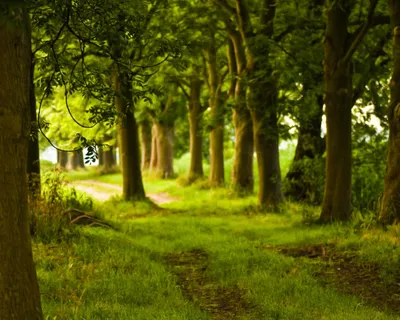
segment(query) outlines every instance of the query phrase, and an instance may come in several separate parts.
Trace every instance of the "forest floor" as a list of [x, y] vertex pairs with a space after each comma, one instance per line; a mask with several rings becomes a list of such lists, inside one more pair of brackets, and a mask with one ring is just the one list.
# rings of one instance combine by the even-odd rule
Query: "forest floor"
[[256, 197], [238, 198], [227, 189], [204, 189], [197, 186], [179, 187], [174, 180], [158, 181], [146, 178], [145, 187], [151, 195], [162, 195], [157, 208], [148, 203], [124, 203], [112, 197], [120, 192], [121, 175], [116, 174], [108, 176], [90, 177], [75, 176], [74, 186], [103, 202], [97, 202], [94, 211], [95, 215], [112, 225], [114, 229], [81, 227], [67, 241], [33, 244], [45, 313], [51, 319], [136, 319], [140, 320], [161, 319], [214, 319], [218, 320], [243, 319], [333, 319], [400, 319], [400, 227], [392, 227], [385, 231], [374, 227], [367, 218], [350, 224], [321, 226], [310, 222], [310, 216], [317, 214], [319, 209], [288, 203], [281, 214], [259, 212], [255, 206]]

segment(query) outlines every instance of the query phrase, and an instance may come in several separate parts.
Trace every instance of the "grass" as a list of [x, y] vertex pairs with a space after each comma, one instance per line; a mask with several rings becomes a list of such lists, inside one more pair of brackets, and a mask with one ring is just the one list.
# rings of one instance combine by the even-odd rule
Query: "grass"
[[[393, 226], [386, 231], [375, 227], [372, 219], [359, 217], [357, 221], [347, 224], [318, 225], [311, 222], [320, 209], [291, 203], [285, 204], [280, 214], [257, 212], [255, 195], [239, 199], [226, 188], [203, 189], [200, 184], [182, 188], [173, 180], [159, 181], [145, 175], [144, 181], [147, 193], [167, 192], [180, 200], [163, 205], [161, 211], [146, 203], [130, 203], [113, 200], [103, 203], [94, 203], [94, 213], [115, 227], [115, 230], [98, 228], [77, 227], [71, 240], [46, 243], [34, 242], [34, 256], [36, 261], [45, 315], [50, 319], [183, 319], [193, 320], [200, 319], [329, 319], [333, 320], [362, 319], [400, 319], [399, 315], [382, 305], [366, 302], [360, 295], [341, 292], [340, 288], [346, 285], [333, 276], [329, 285], [314, 275], [329, 262], [318, 259], [296, 258], [265, 249], [266, 245], [299, 248], [317, 244], [334, 245], [338, 254], [357, 253], [360, 264], [374, 263], [380, 267], [380, 278], [375, 280], [392, 285], [397, 283], [400, 251], [400, 227]], [[120, 174], [96, 176], [95, 169], [67, 174], [69, 180], [89, 179], [114, 184], [121, 184]]]
[[[371, 228], [360, 231], [349, 225], [332, 225], [328, 226], [306, 225], [302, 222], [302, 206], [288, 204], [284, 214], [260, 214], [253, 209], [254, 198], [238, 199], [232, 198], [227, 189], [202, 190], [195, 187], [181, 188], [174, 186], [174, 181], [156, 182], [152, 190], [165, 191], [180, 197], [182, 201], [165, 205], [167, 210], [155, 211], [148, 205], [112, 201], [97, 205], [96, 213], [117, 227], [117, 231], [83, 227], [71, 243], [33, 244], [45, 313], [51, 319], [212, 319], [202, 303], [209, 298], [188, 297], [178, 284], [178, 279], [166, 261], [167, 254], [187, 252], [194, 249], [203, 250], [208, 256], [207, 268], [204, 272], [209, 290], [224, 288], [237, 288], [246, 293], [244, 297], [255, 309], [241, 319], [397, 319], [397, 317], [368, 305], [358, 297], [340, 293], [333, 287], [323, 285], [313, 276], [314, 266], [303, 259], [297, 259], [259, 248], [266, 244], [273, 245], [302, 246], [317, 243], [336, 243], [341, 250], [356, 249], [360, 252], [362, 259], [379, 261], [386, 269], [388, 276], [397, 263], [400, 229], [394, 227], [387, 232]], [[108, 180], [105, 175], [98, 180]]]

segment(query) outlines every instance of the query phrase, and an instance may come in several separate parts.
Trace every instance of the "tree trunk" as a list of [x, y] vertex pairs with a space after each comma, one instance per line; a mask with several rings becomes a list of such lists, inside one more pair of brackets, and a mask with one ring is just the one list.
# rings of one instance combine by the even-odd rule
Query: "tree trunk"
[[253, 127], [250, 112], [247, 108], [246, 101], [246, 89], [243, 78], [245, 77], [245, 67], [246, 61], [244, 51], [243, 42], [238, 32], [230, 31], [229, 35], [233, 45], [234, 49], [236, 64], [236, 70], [238, 78], [235, 84], [235, 106], [233, 110], [233, 121], [235, 132], [235, 149], [234, 162], [232, 170], [232, 188], [237, 192], [246, 194], [253, 192], [254, 184], [253, 162], [254, 152], [254, 142]]
[[324, 44], [325, 57], [324, 64], [325, 86], [326, 124], [327, 125], [326, 144], [326, 178], [323, 205], [320, 220], [324, 222], [349, 220], [351, 215], [351, 116], [352, 84], [351, 61], [344, 62], [343, 60], [348, 49], [348, 18], [350, 13], [350, 9], [346, 10], [347, 7], [337, 3], [330, 5], [327, 9], [327, 21], [326, 36]]
[[106, 148], [105, 146], [103, 149], [104, 169], [106, 172], [111, 170], [115, 167], [116, 163], [114, 155], [114, 148], [113, 146], [109, 146], [109, 147]]
[[83, 149], [77, 152], [77, 159], [78, 167], [80, 168], [84, 168], [85, 166], [84, 154]]
[[84, 167], [83, 150], [76, 150], [70, 154], [69, 161], [69, 169], [72, 170], [76, 170]]
[[141, 165], [142, 171], [148, 170], [150, 167], [151, 156], [152, 148], [152, 130], [151, 121], [147, 119], [140, 123], [140, 127], [141, 149], [141, 157], [142, 155]]
[[68, 152], [64, 152], [59, 150], [57, 150], [57, 167], [62, 170], [66, 170], [69, 161]]
[[188, 112], [190, 131], [190, 166], [189, 170], [188, 177], [189, 182], [192, 182], [199, 178], [203, 177], [203, 153], [202, 149], [203, 141], [203, 116], [205, 109], [201, 105], [200, 98], [202, 82], [197, 76], [192, 76], [190, 80], [190, 94], [189, 99]]
[[[314, 159], [323, 155], [325, 148], [324, 140], [321, 136], [321, 127], [323, 112], [323, 95], [318, 95], [315, 102], [312, 106], [303, 106], [310, 109], [305, 117], [301, 114], [299, 120], [299, 126], [298, 139], [294, 158], [289, 171], [286, 176], [286, 181], [287, 187], [284, 195], [296, 201], [304, 201], [320, 203], [322, 195], [316, 195], [316, 191], [314, 187], [307, 182], [306, 172], [303, 164], [305, 159]], [[307, 90], [304, 93], [304, 102], [313, 101], [307, 98]], [[313, 88], [308, 88], [309, 92], [312, 92]]]
[[[276, 6], [276, 0], [266, 0], [262, 1], [262, 7], [260, 11], [260, 27], [257, 33], [254, 32], [250, 18], [249, 10], [244, 2], [236, 0], [241, 37], [245, 46], [246, 62], [246, 70], [251, 85], [248, 89], [248, 107], [250, 110], [253, 122], [254, 142], [257, 158], [259, 177], [259, 184], [258, 203], [261, 207], [275, 210], [279, 204], [283, 201], [283, 195], [281, 185], [281, 176], [279, 158], [279, 137], [277, 119], [277, 97], [278, 93], [276, 85], [277, 80], [273, 75], [273, 69], [269, 59], [270, 51], [267, 39], [271, 39], [274, 32], [274, 21]], [[259, 73], [261, 69], [266, 75], [260, 78]]]
[[391, 81], [390, 80], [391, 101], [388, 109], [389, 131], [389, 137], [387, 153], [387, 166], [384, 186], [384, 190], [381, 202], [380, 213], [380, 219], [384, 224], [394, 223], [398, 223], [400, 219], [400, 0], [389, 0], [389, 9], [393, 30], [393, 60], [394, 62]]
[[252, 88], [249, 91], [249, 105], [253, 122], [254, 140], [255, 148], [257, 156], [259, 179], [258, 204], [262, 207], [271, 210], [276, 210], [283, 199], [279, 155], [279, 139], [277, 117], [277, 91], [273, 80], [269, 82], [264, 80], [260, 80], [252, 84]]
[[220, 96], [221, 92], [222, 80], [218, 70], [217, 59], [217, 51], [215, 45], [214, 35], [212, 35], [210, 45], [207, 51], [208, 58], [207, 63], [209, 78], [210, 94], [209, 103], [211, 123], [210, 142], [210, 171], [209, 182], [211, 186], [220, 186], [224, 184], [224, 157], [223, 153], [224, 145], [224, 115], [223, 104]]
[[98, 160], [99, 164], [97, 165], [101, 166], [104, 166], [104, 154], [103, 156], [104, 148], [101, 146], [99, 146], [98, 149]]
[[173, 161], [173, 155], [174, 133], [174, 125], [167, 125], [161, 122], [156, 122], [157, 132], [157, 171], [162, 179], [174, 178]]
[[[253, 193], [254, 183], [253, 163], [254, 147], [254, 142], [253, 127], [250, 113], [245, 104], [242, 100], [235, 108], [233, 111], [233, 120], [235, 131], [235, 150], [234, 161], [232, 171], [232, 188], [241, 194]], [[238, 81], [238, 85], [240, 85], [241, 81]]]
[[157, 128], [156, 124], [154, 123], [152, 127], [152, 137], [151, 152], [150, 167], [150, 171], [154, 171], [153, 172], [157, 170], [158, 154], [158, 144], [157, 139], [158, 135]]
[[114, 73], [114, 89], [116, 94], [115, 101], [117, 112], [123, 115], [120, 120], [117, 127], [119, 147], [120, 149], [120, 159], [123, 182], [123, 198], [125, 201], [145, 199], [145, 193], [142, 178], [140, 158], [140, 151], [138, 127], [134, 115], [134, 110], [132, 95], [132, 85], [129, 76], [126, 72], [117, 69]]
[[27, 186], [28, 144], [30, 132], [30, 102], [31, 56], [29, 16], [27, 12], [15, 6], [10, 7], [3, 4], [0, 7], [2, 18], [0, 22], [0, 82], [0, 154], [2, 161], [0, 168], [0, 262], [0, 318], [6, 320], [23, 320], [27, 319], [38, 320], [42, 318], [39, 289], [32, 254], [32, 250], [28, 224], [28, 193]]
[[34, 56], [35, 55], [31, 54], [32, 60], [30, 74], [30, 102], [31, 128], [32, 136], [29, 141], [28, 154], [28, 162], [27, 169], [28, 177], [29, 193], [32, 195], [40, 195], [41, 191], [40, 172], [40, 160], [39, 143], [37, 127], [36, 102], [35, 92], [34, 77]]

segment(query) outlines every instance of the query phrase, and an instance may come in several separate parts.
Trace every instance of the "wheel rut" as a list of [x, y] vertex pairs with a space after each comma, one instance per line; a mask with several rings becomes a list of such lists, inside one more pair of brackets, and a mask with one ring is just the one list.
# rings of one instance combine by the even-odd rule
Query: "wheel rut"
[[259, 319], [255, 314], [255, 309], [245, 298], [245, 291], [237, 286], [233, 287], [223, 287], [217, 284], [215, 280], [208, 276], [206, 273], [209, 258], [206, 252], [200, 249], [194, 249], [187, 252], [168, 254], [166, 258], [167, 263], [177, 277], [177, 281], [184, 295], [184, 296], [198, 304], [201, 309], [207, 312], [211, 315], [211, 319], [216, 320], [249, 319]]

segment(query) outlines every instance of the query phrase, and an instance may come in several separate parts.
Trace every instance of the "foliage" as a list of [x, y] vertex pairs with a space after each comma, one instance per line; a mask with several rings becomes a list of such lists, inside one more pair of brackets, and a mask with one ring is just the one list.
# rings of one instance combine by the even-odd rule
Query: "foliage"
[[322, 157], [316, 157], [313, 159], [306, 157], [293, 163], [291, 167], [291, 171], [293, 174], [300, 173], [296, 179], [284, 179], [283, 186], [284, 192], [290, 194], [301, 194], [305, 193], [305, 201], [311, 204], [317, 205], [321, 203], [323, 199], [325, 179], [325, 159]]
[[360, 127], [354, 143], [353, 152], [353, 174], [352, 191], [353, 197], [352, 199], [354, 207], [362, 212], [374, 211], [379, 209], [379, 200], [383, 191], [383, 186], [386, 169], [386, 142], [387, 136], [385, 132], [378, 133], [372, 128], [368, 129], [374, 131], [367, 135], [361, 135], [362, 131]]
[[64, 241], [69, 241], [76, 232], [70, 222], [70, 218], [66, 212], [70, 208], [85, 211], [92, 211], [93, 205], [91, 198], [79, 193], [73, 188], [67, 186], [63, 174], [55, 170], [45, 172], [42, 176], [42, 194], [34, 196], [30, 198], [30, 228], [31, 234], [35, 240], [44, 243], [50, 243]]

